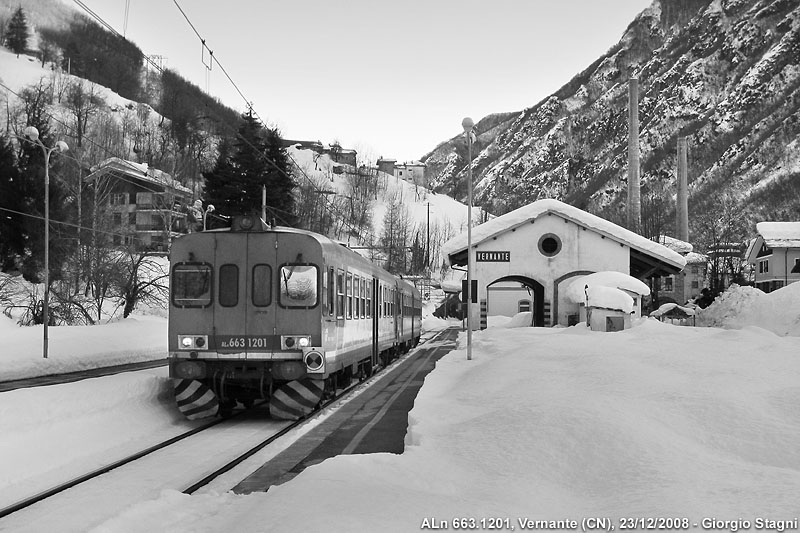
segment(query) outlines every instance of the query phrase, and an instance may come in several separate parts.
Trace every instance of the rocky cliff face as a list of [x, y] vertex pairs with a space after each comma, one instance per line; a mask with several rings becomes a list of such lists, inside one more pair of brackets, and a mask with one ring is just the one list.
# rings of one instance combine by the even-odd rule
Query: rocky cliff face
[[[699, 232], [698, 221], [723, 201], [728, 209], [738, 210], [746, 221], [800, 219], [800, 3], [796, 0], [656, 0], [630, 24], [619, 43], [550, 97], [521, 112], [487, 117], [477, 123], [478, 140], [473, 150], [476, 202], [498, 215], [541, 198], [556, 198], [622, 224], [627, 193], [628, 86], [631, 75], [639, 78], [639, 102], [642, 216], [650, 232], [672, 232], [676, 175], [676, 138], [685, 134], [689, 143], [690, 234]], [[429, 165], [430, 179], [438, 190], [464, 197], [467, 157], [463, 139], [457, 137], [441, 144], [423, 159]]]

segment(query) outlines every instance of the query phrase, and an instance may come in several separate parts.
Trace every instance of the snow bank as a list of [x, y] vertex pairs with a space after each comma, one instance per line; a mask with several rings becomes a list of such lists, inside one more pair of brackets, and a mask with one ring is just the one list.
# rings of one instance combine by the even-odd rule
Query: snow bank
[[739, 329], [749, 326], [757, 326], [782, 336], [800, 336], [800, 283], [793, 283], [771, 293], [765, 293], [753, 287], [734, 285], [717, 297], [709, 307], [697, 311], [697, 325], [735, 329]]

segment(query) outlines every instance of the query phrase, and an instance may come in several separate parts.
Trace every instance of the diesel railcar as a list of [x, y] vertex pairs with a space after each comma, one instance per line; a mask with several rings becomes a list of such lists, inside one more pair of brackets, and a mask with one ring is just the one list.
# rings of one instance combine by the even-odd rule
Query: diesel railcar
[[190, 419], [216, 415], [240, 403], [247, 407], [258, 400], [268, 400], [271, 416], [284, 419], [298, 419], [313, 410], [325, 396], [354, 378], [365, 378], [399, 354], [418, 344], [421, 333], [421, 294], [413, 285], [389, 273], [343, 245], [313, 232], [267, 225], [257, 217], [234, 216], [231, 228], [189, 234], [174, 241], [170, 250], [171, 278], [169, 321], [169, 375], [173, 380], [178, 408]]

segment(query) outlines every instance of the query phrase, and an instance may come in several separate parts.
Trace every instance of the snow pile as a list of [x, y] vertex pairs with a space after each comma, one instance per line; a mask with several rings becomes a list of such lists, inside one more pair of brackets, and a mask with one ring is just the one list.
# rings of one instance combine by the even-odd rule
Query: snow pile
[[734, 285], [717, 297], [709, 307], [699, 310], [697, 314], [697, 325], [730, 329], [738, 329], [750, 326], [760, 327], [782, 336], [800, 336], [800, 308], [797, 304], [800, 300], [800, 283], [793, 283], [771, 293], [765, 293], [753, 287]]

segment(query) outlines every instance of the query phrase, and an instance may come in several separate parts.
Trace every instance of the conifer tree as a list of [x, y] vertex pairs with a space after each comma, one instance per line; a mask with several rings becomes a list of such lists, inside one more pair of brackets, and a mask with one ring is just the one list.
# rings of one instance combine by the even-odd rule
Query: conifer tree
[[292, 194], [295, 184], [289, 172], [288, 158], [280, 136], [277, 130], [265, 129], [249, 111], [242, 116], [243, 121], [238, 131], [237, 137], [230, 146], [222, 146], [214, 170], [204, 173], [205, 183], [205, 200], [207, 204], [213, 204], [218, 214], [229, 216], [240, 214], [260, 213], [262, 201], [262, 186], [266, 186], [267, 218], [283, 225], [295, 225], [294, 199]]
[[27, 50], [29, 35], [29, 29], [25, 14], [20, 6], [9, 21], [7, 42], [11, 51], [17, 54], [23, 53]]
[[0, 136], [0, 271], [8, 271], [14, 269], [17, 265], [19, 258], [24, 255], [25, 241], [23, 230], [23, 220], [24, 206], [21, 192], [22, 182], [13, 147], [10, 141], [4, 136]]

